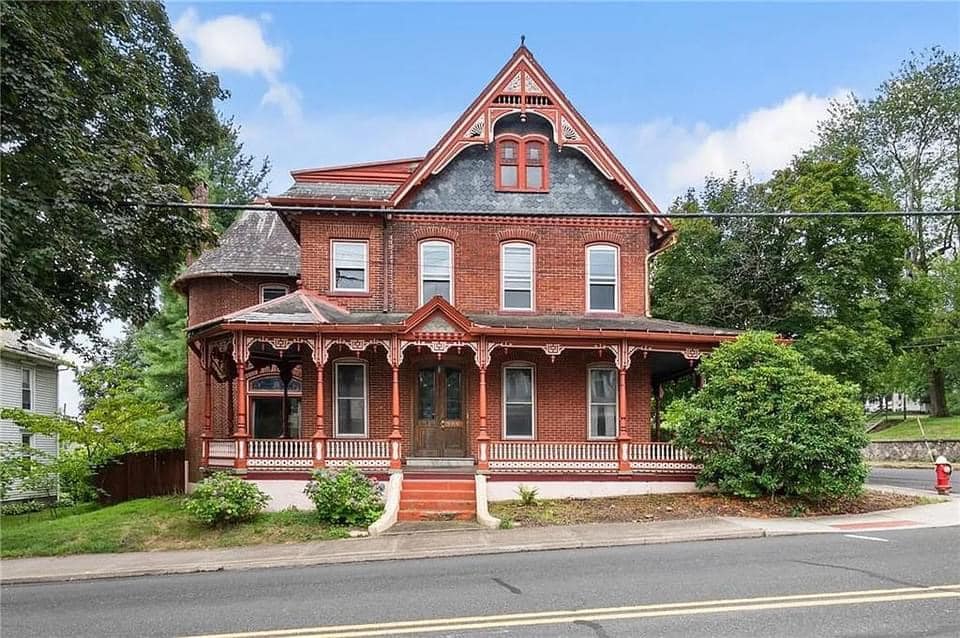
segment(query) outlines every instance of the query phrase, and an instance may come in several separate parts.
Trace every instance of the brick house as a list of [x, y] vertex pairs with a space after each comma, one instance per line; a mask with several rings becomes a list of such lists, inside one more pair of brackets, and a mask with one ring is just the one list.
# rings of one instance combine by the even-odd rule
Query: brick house
[[416, 498], [415, 485], [430, 493], [479, 476], [490, 498], [510, 498], [518, 483], [540, 486], [542, 495], [631, 493], [688, 483], [695, 468], [671, 444], [652, 441], [651, 412], [658, 386], [692, 371], [700, 356], [736, 332], [650, 318], [647, 274], [653, 256], [674, 240], [672, 226], [523, 45], [425, 157], [292, 172], [294, 184], [265, 207], [244, 212], [216, 246], [199, 257], [176, 282], [189, 301], [189, 374], [188, 445], [191, 481], [210, 469], [229, 468], [259, 482], [279, 500], [300, 491], [310, 469], [354, 464], [379, 477], [402, 473], [401, 519], [428, 510], [449, 515], [474, 505]]

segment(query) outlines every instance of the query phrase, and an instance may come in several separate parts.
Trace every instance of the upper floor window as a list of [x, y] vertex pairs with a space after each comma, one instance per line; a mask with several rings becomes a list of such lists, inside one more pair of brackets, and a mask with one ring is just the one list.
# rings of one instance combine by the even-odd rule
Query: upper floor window
[[419, 256], [420, 304], [423, 304], [434, 296], [440, 296], [453, 304], [453, 245], [447, 241], [431, 240], [420, 243]]
[[500, 139], [497, 144], [496, 185], [497, 190], [529, 192], [544, 192], [548, 189], [547, 168], [547, 145], [544, 139], [538, 136], [534, 137]]
[[502, 243], [501, 250], [501, 308], [508, 310], [533, 310], [533, 246], [527, 243], [517, 242]]
[[619, 250], [615, 245], [595, 245], [587, 247], [587, 311], [618, 311], [618, 304]]
[[288, 287], [284, 285], [274, 284], [266, 284], [261, 286], [260, 291], [260, 297], [261, 303], [269, 301], [287, 295], [289, 291]]
[[367, 266], [368, 260], [368, 243], [361, 241], [332, 241], [332, 290], [338, 292], [368, 292]]
[[33, 396], [34, 388], [34, 370], [30, 368], [21, 368], [21, 408], [24, 410], [32, 410], [34, 402]]

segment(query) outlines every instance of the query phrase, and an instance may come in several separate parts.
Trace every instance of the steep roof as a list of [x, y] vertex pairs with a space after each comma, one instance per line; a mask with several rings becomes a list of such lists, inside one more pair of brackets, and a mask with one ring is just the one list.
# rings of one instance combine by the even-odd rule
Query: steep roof
[[177, 279], [178, 284], [188, 280], [209, 276], [229, 274], [248, 275], [272, 275], [294, 277], [298, 275], [300, 267], [300, 253], [299, 246], [277, 214], [273, 211], [249, 210], [242, 213], [221, 236], [217, 245], [202, 253]]
[[0, 351], [14, 353], [24, 358], [56, 364], [64, 362], [63, 358], [49, 345], [38, 340], [21, 339], [21, 332], [0, 328]]

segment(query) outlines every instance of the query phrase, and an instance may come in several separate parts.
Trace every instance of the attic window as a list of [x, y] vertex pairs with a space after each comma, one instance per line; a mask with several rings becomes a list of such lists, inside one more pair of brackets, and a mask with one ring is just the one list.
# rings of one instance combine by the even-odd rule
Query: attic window
[[266, 284], [261, 286], [260, 290], [261, 302], [262, 303], [288, 295], [288, 287], [284, 285], [272, 284]]
[[496, 158], [496, 190], [514, 192], [546, 192], [548, 188], [548, 171], [547, 140], [540, 135], [521, 137], [511, 136], [498, 139]]

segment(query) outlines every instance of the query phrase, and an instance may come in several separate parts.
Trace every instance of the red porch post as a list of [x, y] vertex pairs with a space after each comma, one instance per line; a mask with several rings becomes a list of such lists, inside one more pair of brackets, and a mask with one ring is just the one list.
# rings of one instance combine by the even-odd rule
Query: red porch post
[[618, 452], [618, 473], [631, 473], [631, 468], [629, 458], [629, 447], [630, 437], [627, 431], [627, 392], [626, 388], [627, 372], [630, 362], [626, 341], [622, 341], [617, 358], [619, 376], [618, 399], [619, 425], [616, 439]]
[[245, 365], [246, 367], [246, 357], [239, 357], [236, 362], [237, 372], [237, 406], [236, 411], [237, 419], [234, 437], [236, 444], [236, 455], [234, 463], [235, 469], [245, 470], [247, 466], [247, 441], [249, 437], [247, 426], [247, 394]]
[[477, 437], [478, 451], [477, 468], [479, 472], [485, 472], [489, 470], [489, 447], [490, 437], [487, 430], [487, 396], [486, 377], [487, 365], [486, 340], [481, 338], [478, 348], [479, 388], [479, 429]]
[[315, 427], [312, 439], [313, 439], [314, 457], [313, 462], [314, 468], [321, 468], [325, 467], [325, 460], [327, 436], [325, 432], [324, 413], [324, 365], [322, 361], [322, 357], [315, 355], [314, 357], [317, 373], [316, 396], [316, 408]]
[[201, 466], [207, 466], [209, 459], [210, 440], [212, 437], [212, 390], [211, 375], [208, 363], [204, 370], [204, 418], [201, 436]]
[[391, 415], [392, 427], [388, 438], [390, 442], [390, 462], [389, 467], [391, 471], [399, 471], [402, 466], [402, 433], [400, 427], [400, 402], [399, 379], [399, 369], [401, 358], [399, 339], [395, 336], [391, 338], [390, 350], [388, 354], [388, 359], [391, 365], [392, 376], [391, 393]]

